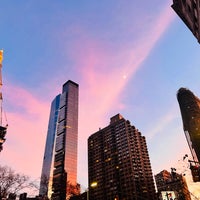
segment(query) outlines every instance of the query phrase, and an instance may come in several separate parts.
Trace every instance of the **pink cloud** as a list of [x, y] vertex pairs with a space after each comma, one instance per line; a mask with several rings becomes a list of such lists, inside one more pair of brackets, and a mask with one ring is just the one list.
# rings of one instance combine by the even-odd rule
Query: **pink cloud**
[[6, 163], [4, 164], [8, 165], [18, 172], [24, 173], [33, 177], [39, 177], [41, 169], [45, 140], [46, 136], [48, 119], [48, 115], [50, 107], [49, 103], [40, 101], [39, 98], [33, 95], [29, 92], [24, 89], [17, 87], [18, 86], [8, 85], [6, 91], [6, 95], [4, 99], [6, 105], [8, 109], [8, 112], [6, 111], [7, 116], [9, 125], [6, 137], [7, 139], [4, 145], [4, 149], [1, 153], [1, 164]]
[[[120, 55], [114, 56], [109, 50], [104, 48], [104, 44], [97, 41], [93, 41], [86, 37], [87, 41], [84, 47], [84, 52], [79, 52], [74, 55], [75, 60], [78, 59], [77, 66], [81, 68], [77, 72], [81, 75], [79, 84], [80, 86], [80, 100], [79, 134], [79, 182], [86, 186], [87, 178], [87, 174], [82, 172], [87, 172], [87, 139], [89, 135], [98, 130], [100, 126], [105, 127], [109, 119], [104, 117], [115, 111], [119, 112], [124, 106], [120, 101], [123, 90], [130, 78], [132, 78], [143, 62], [148, 56], [170, 24], [173, 18], [169, 9], [164, 9], [161, 15], [156, 17], [152, 23], [145, 38], [139, 38], [137, 45], [132, 49], [124, 47], [125, 52]], [[10, 166], [14, 166], [15, 170], [35, 177], [39, 177], [41, 172], [42, 161], [47, 130], [50, 106], [50, 103], [41, 101], [39, 97], [35, 96], [29, 92], [22, 88], [11, 85], [9, 85], [6, 90], [5, 102], [8, 101], [9, 107], [7, 115], [9, 125], [8, 129], [7, 140], [4, 145], [4, 149], [1, 154], [1, 164], [5, 163]], [[77, 50], [82, 42], [78, 41]], [[113, 60], [113, 65], [109, 60]], [[62, 78], [66, 76], [64, 72]], [[60, 92], [59, 90], [55, 95]]]
[[[80, 87], [84, 89], [80, 91], [80, 97], [81, 99], [80, 104], [81, 117], [86, 112], [88, 117], [90, 116], [94, 119], [92, 116], [104, 116], [104, 114], [115, 107], [119, 108], [121, 104], [120, 101], [120, 96], [129, 79], [133, 78], [136, 72], [155, 46], [157, 42], [162, 36], [167, 29], [173, 19], [169, 8], [165, 8], [161, 13], [161, 15], [156, 17], [155, 21], [152, 21], [151, 28], [148, 32], [148, 35], [144, 38], [140, 38], [137, 44], [134, 48], [130, 49], [126, 53], [121, 56], [114, 58], [116, 66], [110, 66], [105, 63], [105, 55], [110, 52], [102, 47], [102, 45], [97, 42], [93, 41], [87, 41], [87, 45], [83, 47], [85, 48], [84, 55], [80, 55], [78, 64], [82, 68], [78, 70], [81, 74], [82, 79], [80, 85]], [[85, 124], [85, 119], [79, 120]], [[114, 54], [109, 56], [113, 58]], [[116, 64], [120, 62], [120, 66]]]
[[[80, 152], [85, 152], [84, 157], [79, 157], [79, 169], [85, 169], [87, 172], [86, 164], [85, 166], [87, 155], [86, 143], [88, 136], [99, 129], [97, 128], [101, 126], [105, 127], [108, 123], [109, 119], [104, 117], [109, 113], [118, 112], [125, 107], [120, 103], [123, 90], [130, 79], [134, 76], [137, 71], [156, 45], [156, 44], [166, 31], [173, 19], [170, 8], [167, 5], [161, 13], [161, 14], [154, 19], [149, 26], [148, 34], [143, 38], [139, 38], [137, 45], [123, 53], [117, 57], [114, 55], [109, 55], [115, 62], [110, 66], [105, 63], [105, 55], [110, 53], [107, 49], [102, 47], [103, 45], [98, 43], [97, 41], [92, 41], [88, 40], [84, 49], [84, 55], [79, 55], [78, 61], [77, 65], [82, 67], [79, 69], [82, 79], [80, 85], [80, 109], [79, 150], [79, 154], [82, 155], [84, 154]], [[82, 176], [82, 170], [79, 170], [80, 181]], [[112, 65], [116, 63], [116, 66]], [[120, 63], [120, 66], [117, 64]], [[126, 49], [126, 47], [122, 48]]]

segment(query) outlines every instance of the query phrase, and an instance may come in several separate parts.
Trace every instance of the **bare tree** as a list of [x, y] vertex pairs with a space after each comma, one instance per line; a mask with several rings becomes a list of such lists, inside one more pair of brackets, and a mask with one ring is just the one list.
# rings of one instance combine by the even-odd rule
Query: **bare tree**
[[0, 166], [0, 199], [5, 198], [10, 194], [16, 194], [23, 189], [27, 188], [31, 188], [32, 186], [29, 177], [25, 175], [17, 173], [9, 167], [5, 166]]

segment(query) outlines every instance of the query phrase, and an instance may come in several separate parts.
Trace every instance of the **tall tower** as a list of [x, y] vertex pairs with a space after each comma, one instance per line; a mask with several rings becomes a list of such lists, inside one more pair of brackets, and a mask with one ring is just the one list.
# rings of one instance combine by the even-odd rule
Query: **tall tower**
[[49, 183], [51, 183], [50, 179], [52, 179], [51, 174], [52, 168], [51, 170], [53, 158], [54, 153], [53, 152], [54, 148], [54, 144], [56, 133], [56, 129], [58, 117], [59, 108], [60, 96], [61, 95], [57, 95], [51, 104], [51, 108], [50, 112], [48, 128], [46, 140], [46, 144], [45, 149], [43, 161], [42, 171], [41, 175], [40, 188], [39, 194], [43, 196], [48, 194]]
[[110, 125], [91, 135], [88, 139], [88, 161], [89, 183], [89, 200], [103, 200], [105, 199], [120, 200], [124, 199], [129, 200], [141, 200], [139, 199], [157, 200], [156, 195], [152, 172], [145, 137], [133, 126], [119, 114], [111, 118]]
[[53, 172], [52, 199], [61, 200], [69, 199], [70, 193], [68, 186], [71, 184], [76, 184], [77, 178], [77, 154], [78, 132], [78, 104], [79, 88], [78, 84], [70, 80], [63, 85], [62, 93], [60, 97], [59, 112], [57, 124], [55, 147], [54, 168]]
[[186, 136], [187, 141], [191, 151], [194, 161], [199, 162], [200, 160], [200, 99], [194, 95], [191, 91], [185, 88], [180, 88], [177, 93], [177, 97], [179, 104], [182, 117], [183, 124], [183, 128]]

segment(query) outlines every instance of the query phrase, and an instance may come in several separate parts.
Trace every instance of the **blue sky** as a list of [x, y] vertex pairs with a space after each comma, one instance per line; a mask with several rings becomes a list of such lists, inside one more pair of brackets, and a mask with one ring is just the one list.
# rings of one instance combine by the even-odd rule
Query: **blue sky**
[[[13, 0], [8, 1], [2, 0], [0, 10], [0, 48], [4, 49], [3, 72], [3, 84], [4, 108], [6, 112], [9, 124], [7, 140], [1, 153], [1, 163], [13, 167], [16, 171], [25, 173], [35, 179], [40, 177], [51, 100], [61, 91], [63, 83], [70, 79], [78, 83], [80, 87], [79, 108], [79, 137], [78, 180], [86, 189], [87, 185], [87, 138], [101, 127], [107, 126], [111, 117], [119, 112], [141, 131], [147, 140], [152, 168], [154, 174], [171, 167], [176, 167], [181, 173], [185, 168], [186, 163], [180, 164], [179, 160], [189, 151], [182, 128], [182, 122], [176, 95], [177, 90], [181, 87], [187, 87], [200, 97], [199, 80], [200, 65], [199, 54], [199, 45], [196, 39], [185, 25], [171, 8], [172, 1], [168, 0], [159, 1], [155, 0], [144, 2], [137, 0], [103, 0], [99, 1], [93, 0], [80, 1], [74, 0], [57, 1], [21, 0], [17, 2]], [[198, 184], [191, 183], [191, 179], [188, 174], [188, 183], [192, 191], [199, 193]]]

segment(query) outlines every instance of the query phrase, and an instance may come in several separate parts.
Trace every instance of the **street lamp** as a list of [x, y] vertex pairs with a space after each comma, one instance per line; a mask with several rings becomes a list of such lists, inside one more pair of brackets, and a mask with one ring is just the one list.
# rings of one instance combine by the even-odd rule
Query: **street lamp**
[[98, 184], [96, 181], [94, 182], [92, 182], [90, 186], [93, 188], [97, 186]]
[[97, 187], [98, 183], [99, 182], [95, 181], [91, 183], [89, 189], [87, 191], [87, 200], [89, 200], [89, 192], [90, 188], [94, 188]]

